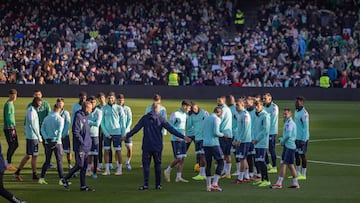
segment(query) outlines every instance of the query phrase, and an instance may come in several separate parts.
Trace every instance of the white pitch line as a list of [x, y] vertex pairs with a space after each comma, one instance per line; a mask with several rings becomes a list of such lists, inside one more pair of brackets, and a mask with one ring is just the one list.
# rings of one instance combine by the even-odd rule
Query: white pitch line
[[[328, 165], [345, 166], [356, 167], [360, 167], [360, 164], [351, 164], [345, 163], [329, 162], [324, 161], [310, 160], [306, 160], [311, 163], [324, 164]], [[311, 140], [308, 142], [314, 142], [331, 141], [341, 141], [356, 140], [360, 140], [360, 138], [334, 138], [330, 139], [325, 139]], [[277, 156], [277, 158], [281, 159], [281, 156]]]
[[360, 167], [360, 164], [352, 164], [344, 163], [328, 162], [320, 161], [312, 160], [308, 160], [308, 162], [322, 164], [332, 165], [343, 166], [359, 167]]
[[333, 138], [331, 139], [321, 139], [313, 140], [309, 140], [309, 142], [318, 142], [333, 141], [341, 141], [356, 140], [360, 140], [360, 138]]
[[[360, 167], [360, 164], [351, 164], [345, 163], [329, 162], [324, 161], [310, 160], [306, 160], [311, 163], [324, 164], [329, 165], [344, 166], [359, 167]], [[277, 156], [278, 159], [281, 159], [281, 156]]]

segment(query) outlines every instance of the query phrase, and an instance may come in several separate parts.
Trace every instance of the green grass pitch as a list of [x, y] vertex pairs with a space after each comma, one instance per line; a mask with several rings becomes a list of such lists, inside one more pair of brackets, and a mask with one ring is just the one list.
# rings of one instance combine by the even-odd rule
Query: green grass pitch
[[[360, 124], [359, 120], [360, 110], [360, 102], [306, 101], [306, 107], [310, 115], [310, 139], [314, 141], [309, 143], [308, 154], [308, 180], [300, 182], [301, 189], [293, 190], [286, 188], [279, 190], [272, 190], [268, 188], [259, 188], [250, 184], [236, 185], [231, 184], [231, 180], [220, 180], [220, 185], [225, 189], [223, 193], [206, 192], [204, 181], [192, 181], [191, 176], [197, 175], [193, 172], [193, 166], [195, 161], [194, 146], [192, 145], [185, 160], [184, 177], [191, 180], [189, 183], [175, 183], [175, 170], [172, 171], [172, 182], [167, 183], [162, 178], [163, 190], [159, 191], [154, 190], [154, 171], [151, 167], [150, 182], [150, 190], [146, 192], [137, 191], [137, 187], [142, 184], [143, 177], [140, 165], [142, 132], [134, 136], [134, 155], [132, 161], [133, 171], [123, 170], [124, 174], [120, 176], [113, 175], [104, 177], [100, 175], [97, 180], [87, 177], [87, 184], [97, 190], [92, 193], [83, 193], [79, 191], [79, 178], [72, 179], [71, 191], [67, 192], [59, 185], [56, 170], [48, 170], [46, 179], [49, 185], [40, 185], [31, 181], [30, 162], [26, 165], [23, 171], [24, 182], [16, 182], [11, 172], [6, 171], [4, 178], [5, 187], [22, 199], [30, 203], [34, 202], [38, 203], [47, 202], [55, 203], [72, 202], [167, 202], [175, 203], [180, 202], [290, 202], [360, 202]], [[25, 153], [25, 140], [23, 132], [23, 126], [26, 106], [32, 98], [18, 98], [15, 104], [17, 128], [20, 142], [20, 146], [16, 152], [13, 163], [16, 167]], [[134, 125], [144, 113], [145, 107], [151, 103], [151, 99], [129, 99], [124, 102], [132, 108]], [[169, 134], [164, 140], [162, 167], [165, 168], [173, 159]], [[163, 104], [167, 108], [168, 116], [180, 106], [181, 100], [163, 100]], [[279, 127], [280, 135], [282, 128], [282, 109], [286, 107], [294, 108], [294, 101], [275, 101], [279, 106], [280, 112]], [[200, 107], [210, 112], [216, 104], [216, 99], [212, 100], [202, 100], [196, 101]], [[70, 111], [73, 104], [77, 102], [77, 99], [65, 98], [65, 108]], [[38, 174], [44, 160], [43, 147], [39, 148], [40, 155], [38, 162]], [[0, 138], [4, 156], [7, 149], [7, 144], [2, 131]], [[277, 174], [270, 174], [271, 182], [276, 182]], [[56, 98], [45, 98], [52, 106]], [[2, 115], [3, 105], [7, 98], [0, 98]], [[284, 179], [285, 187], [291, 184], [291, 179]], [[0, 128], [3, 124], [3, 117], [1, 114]], [[278, 156], [280, 155], [281, 147], [277, 147]], [[1, 197], [0, 202], [6, 202]], [[234, 163], [231, 170], [235, 169]]]

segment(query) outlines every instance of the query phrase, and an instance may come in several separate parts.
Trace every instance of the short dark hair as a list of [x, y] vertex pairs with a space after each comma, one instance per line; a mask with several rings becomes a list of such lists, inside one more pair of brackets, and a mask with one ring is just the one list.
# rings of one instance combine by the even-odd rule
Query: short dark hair
[[108, 96], [114, 96], [115, 98], [115, 92], [112, 91], [108, 93]]
[[83, 91], [81, 91], [78, 96], [81, 97], [87, 96], [87, 93]]
[[82, 109], [86, 109], [84, 108], [88, 105], [92, 105], [90, 101], [86, 101], [82, 103]]
[[220, 107], [215, 107], [213, 111], [214, 113], [218, 113], [222, 112], [222, 108]]
[[59, 104], [55, 103], [53, 108], [55, 109], [53, 110], [61, 109]]
[[123, 94], [120, 94], [116, 97], [119, 99], [124, 99], [125, 98]]
[[289, 108], [284, 108], [283, 111], [287, 111], [291, 112], [291, 109]]
[[183, 100], [181, 104], [183, 107], [183, 105], [187, 106], [191, 106], [191, 101], [187, 100]]
[[227, 95], [226, 98], [226, 100], [229, 100], [233, 98], [235, 101], [235, 97], [234, 96], [230, 94], [231, 95]]
[[96, 97], [94, 95], [90, 95], [92, 96], [88, 97], [86, 101], [91, 101], [96, 100]]
[[103, 96], [105, 97], [105, 94], [102, 92], [100, 92], [97, 94], [97, 98], [101, 98], [99, 97]]
[[60, 97], [56, 99], [56, 103], [57, 102], [63, 101], [64, 103], [64, 98]]
[[304, 102], [305, 100], [306, 99], [302, 96], [297, 96], [296, 99], [297, 100]]
[[17, 94], [17, 90], [15, 89], [10, 89], [9, 92], [10, 95]]
[[263, 101], [261, 100], [256, 100], [254, 104], [255, 104], [255, 106], [259, 105], [259, 104], [263, 105]]
[[42, 101], [42, 99], [38, 97], [34, 97], [32, 103], [33, 108], [34, 107], [37, 106], [39, 101]]
[[159, 94], [155, 94], [153, 97], [154, 102], [155, 101], [157, 101], [161, 100], [161, 96]]

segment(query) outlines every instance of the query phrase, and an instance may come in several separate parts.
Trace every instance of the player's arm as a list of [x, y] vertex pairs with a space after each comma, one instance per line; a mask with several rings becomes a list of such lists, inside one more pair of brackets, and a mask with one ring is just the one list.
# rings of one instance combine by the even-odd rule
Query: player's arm
[[139, 131], [144, 125], [144, 120], [146, 115], [142, 117], [134, 127], [131, 131], [126, 134], [126, 138], [127, 138], [131, 137]]
[[121, 135], [121, 136], [125, 136], [126, 124], [126, 118], [125, 120], [126, 116], [124, 110], [124, 108], [120, 106], [119, 107], [119, 114], [120, 120], [119, 118], [121, 133], [120, 131]]
[[266, 114], [263, 121], [263, 131], [264, 129], [263, 134], [263, 135], [265, 138], [268, 134], [269, 136], [270, 128], [270, 115], [268, 114]]
[[242, 139], [245, 139], [247, 135], [251, 135], [251, 116], [247, 113], [245, 113], [244, 116], [244, 121], [242, 126], [243, 130]]
[[165, 120], [167, 120], [167, 112], [165, 107], [163, 105], [162, 108], [163, 106], [163, 110], [162, 113], [163, 111], [162, 115]]
[[193, 125], [192, 118], [191, 116], [187, 116], [186, 121], [186, 132], [187, 136], [190, 136], [194, 135], [193, 128], [194, 130]]
[[[28, 114], [28, 119], [30, 122], [29, 126], [33, 134], [35, 134], [37, 136], [38, 140], [41, 140], [42, 142], [42, 139], [40, 135], [40, 129], [37, 128], [40, 127], [40, 126], [36, 125], [35, 121], [36, 122], [39, 122], [37, 117], [36, 114], [35, 110], [31, 109]], [[35, 126], [39, 126], [37, 127]]]
[[13, 122], [14, 122], [11, 118], [11, 114], [15, 113], [14, 112], [14, 110], [13, 105], [11, 108], [10, 105], [7, 103], [4, 107], [4, 123], [8, 124], [7, 125], [6, 127], [5, 125], [5, 129], [7, 129], [15, 126]]
[[173, 126], [174, 126], [178, 123], [177, 118], [175, 112], [173, 112], [170, 116], [169, 123]]
[[64, 137], [68, 135], [70, 127], [71, 120], [70, 115], [68, 111], [65, 111], [64, 114], [65, 115], [64, 118], [64, 126], [62, 132], [62, 136]]
[[74, 138], [78, 140], [81, 146], [83, 143], [83, 139], [81, 135], [81, 120], [82, 118], [80, 117], [80, 113], [76, 113], [78, 114], [75, 114], [72, 130], [72, 131]]
[[132, 124], [132, 112], [129, 106], [128, 109], [126, 119], [126, 132], [129, 132]]
[[220, 132], [220, 127], [221, 119], [216, 117], [214, 121], [214, 126], [213, 131], [215, 135], [219, 137], [223, 137], [224, 135], [224, 133]]
[[303, 125], [303, 134], [302, 141], [304, 141], [304, 142], [308, 140], [309, 138], [309, 118], [308, 113], [306, 113], [302, 116], [301, 121]]
[[59, 121], [59, 125], [57, 130], [55, 130], [56, 137], [56, 141], [57, 143], [61, 143], [61, 138], [62, 138], [64, 126], [65, 122], [63, 118], [62, 117]]
[[[237, 143], [238, 142], [240, 141], [242, 136], [240, 136], [244, 133], [243, 132], [242, 133], [243, 129], [241, 125], [241, 119], [236, 118], [236, 121], [234, 123], [235, 126], [233, 126], [234, 128], [232, 129], [234, 129], [233, 133], [234, 139]], [[234, 119], [236, 117], [235, 113], [234, 115]]]
[[51, 111], [52, 111], [49, 103], [47, 102], [45, 102], [46, 114], [47, 115], [49, 115]]
[[49, 119], [45, 118], [42, 124], [40, 129], [41, 133], [45, 140], [49, 137], [48, 136], [46, 130], [46, 126], [48, 121], [47, 120]]
[[173, 135], [179, 138], [184, 139], [184, 135], [179, 132], [170, 124], [164, 119], [161, 119], [162, 127], [166, 129], [168, 131]]

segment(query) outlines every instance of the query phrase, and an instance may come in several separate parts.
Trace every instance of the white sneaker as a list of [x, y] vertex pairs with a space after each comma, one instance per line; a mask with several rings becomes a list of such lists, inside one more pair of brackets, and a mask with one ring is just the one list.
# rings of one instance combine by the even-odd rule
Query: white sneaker
[[185, 179], [184, 179], [181, 177], [177, 177], [175, 180], [175, 182], [181, 182], [188, 183], [189, 181]]
[[170, 173], [168, 173], [165, 169], [164, 172], [165, 180], [168, 182], [170, 182]]
[[239, 172], [237, 171], [233, 173], [232, 172], [232, 176], [239, 176]]
[[104, 171], [106, 172], [102, 173], [103, 176], [107, 176], [110, 175], [110, 171]]
[[116, 175], [122, 175], [122, 173], [123, 175], [122, 170], [117, 170], [115, 174]]

